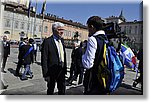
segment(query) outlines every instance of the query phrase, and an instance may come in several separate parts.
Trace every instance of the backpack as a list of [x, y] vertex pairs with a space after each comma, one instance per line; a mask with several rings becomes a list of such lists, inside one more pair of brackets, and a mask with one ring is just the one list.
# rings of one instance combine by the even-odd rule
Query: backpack
[[[95, 37], [96, 39], [99, 47], [99, 44], [100, 40], [104, 41], [104, 50], [102, 58], [99, 58], [99, 60], [97, 62], [99, 63], [97, 68], [98, 72], [97, 76], [99, 81], [102, 86], [103, 84], [103, 88], [105, 88], [105, 90], [109, 93], [114, 91], [119, 87], [121, 83], [123, 78], [124, 78], [124, 68], [115, 49], [112, 45], [110, 45], [109, 41], [100, 36], [97, 36]], [[98, 57], [100, 56], [99, 54]], [[100, 63], [99, 61], [100, 60]]]

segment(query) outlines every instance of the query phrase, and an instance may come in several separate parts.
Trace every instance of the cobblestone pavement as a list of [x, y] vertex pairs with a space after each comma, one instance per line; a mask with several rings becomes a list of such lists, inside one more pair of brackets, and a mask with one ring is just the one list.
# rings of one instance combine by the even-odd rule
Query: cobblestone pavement
[[[1, 73], [2, 78], [5, 84], [9, 85], [7, 89], [5, 90], [1, 90], [1, 94], [6, 95], [46, 95], [46, 89], [47, 91], [46, 84], [46, 83], [43, 78], [42, 75], [40, 63], [40, 52], [38, 52], [37, 57], [37, 62], [31, 65], [31, 69], [34, 75], [33, 79], [29, 79], [24, 81], [21, 81], [20, 78], [15, 76], [15, 71], [17, 64], [18, 58], [17, 60], [18, 53], [18, 49], [16, 48], [11, 48], [11, 53], [9, 58], [8, 59], [7, 64], [5, 70], [8, 72], [6, 73]], [[132, 87], [132, 83], [134, 78], [135, 78], [135, 72], [131, 70], [126, 68], [125, 71], [126, 72], [123, 84], [111, 95], [138, 95], [142, 94], [141, 92], [140, 85], [136, 85], [138, 86], [135, 88]], [[83, 85], [78, 85], [74, 80], [73, 85], [69, 86], [66, 87], [66, 94], [69, 95], [83, 95]], [[66, 78], [69, 76], [69, 71], [71, 60], [71, 49], [66, 49], [67, 53], [67, 60], [68, 72]], [[55, 94], [57, 94], [57, 90], [55, 87]]]

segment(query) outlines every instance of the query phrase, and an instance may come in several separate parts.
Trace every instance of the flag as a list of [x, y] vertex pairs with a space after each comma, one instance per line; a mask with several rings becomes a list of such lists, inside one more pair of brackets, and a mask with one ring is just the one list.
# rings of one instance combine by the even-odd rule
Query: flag
[[127, 67], [132, 68], [134, 69], [136, 66], [136, 58], [132, 50], [127, 46], [123, 44], [121, 44], [121, 53], [123, 54], [121, 54], [123, 61], [123, 62]]
[[28, 19], [30, 16], [30, 12], [31, 4], [31, 0], [29, 1], [28, 12]]
[[41, 11], [42, 16], [43, 15], [46, 9], [46, 0], [43, 2], [42, 10]]
[[29, 6], [29, 0], [26, 0], [25, 5], [28, 9]]
[[36, 14], [37, 8], [37, 0], [36, 1], [35, 12]]

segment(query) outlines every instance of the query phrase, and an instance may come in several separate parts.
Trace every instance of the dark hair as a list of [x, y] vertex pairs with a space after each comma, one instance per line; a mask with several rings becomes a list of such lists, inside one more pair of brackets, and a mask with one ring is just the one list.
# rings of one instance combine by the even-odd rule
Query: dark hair
[[80, 47], [82, 47], [83, 43], [84, 42], [80, 42]]
[[26, 38], [23, 38], [23, 40], [28, 40], [28, 37], [24, 37]]
[[31, 38], [29, 40], [30, 45], [31, 44], [35, 41]]
[[104, 20], [100, 19], [102, 18], [98, 16], [94, 16], [90, 17], [87, 21], [88, 26], [89, 26], [93, 25], [94, 27], [94, 29], [95, 27], [98, 32], [98, 30], [102, 30], [103, 26]]
[[85, 40], [84, 39], [84, 43], [87, 43], [89, 41]]

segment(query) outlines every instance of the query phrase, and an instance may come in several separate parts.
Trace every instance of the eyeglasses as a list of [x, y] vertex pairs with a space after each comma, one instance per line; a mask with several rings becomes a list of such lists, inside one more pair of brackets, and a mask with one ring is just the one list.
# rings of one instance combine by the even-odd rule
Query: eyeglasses
[[58, 31], [63, 31], [65, 29], [58, 29]]

